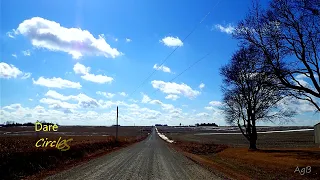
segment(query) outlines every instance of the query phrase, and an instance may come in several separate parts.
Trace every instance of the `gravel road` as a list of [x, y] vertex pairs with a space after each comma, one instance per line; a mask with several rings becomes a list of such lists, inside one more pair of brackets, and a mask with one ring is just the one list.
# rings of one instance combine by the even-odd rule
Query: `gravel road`
[[157, 134], [154, 129], [147, 139], [131, 146], [90, 161], [85, 164], [80, 165], [68, 170], [47, 178], [55, 180], [59, 179], [82, 180], [110, 179], [114, 180], [125, 179], [155, 179], [174, 180], [179, 179], [184, 180], [191, 179], [195, 180], [202, 179], [200, 180], [211, 179], [222, 179], [185, 157], [184, 156], [168, 146]]

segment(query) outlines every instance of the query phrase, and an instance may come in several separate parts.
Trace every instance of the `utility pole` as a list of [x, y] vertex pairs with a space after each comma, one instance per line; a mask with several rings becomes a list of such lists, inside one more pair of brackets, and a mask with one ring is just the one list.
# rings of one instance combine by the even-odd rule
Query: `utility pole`
[[118, 141], [118, 105], [117, 107], [117, 111], [116, 124], [116, 141]]

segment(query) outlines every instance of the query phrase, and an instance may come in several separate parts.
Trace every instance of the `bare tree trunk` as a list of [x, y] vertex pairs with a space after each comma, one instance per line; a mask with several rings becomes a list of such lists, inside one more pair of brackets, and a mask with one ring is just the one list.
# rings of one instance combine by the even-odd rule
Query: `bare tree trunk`
[[251, 118], [250, 114], [251, 108], [250, 104], [247, 106], [249, 106], [247, 110], [247, 118], [248, 118], [247, 122], [246, 133], [249, 138], [249, 142], [251, 138]]
[[254, 115], [253, 113], [251, 118], [252, 122], [252, 129], [251, 129], [252, 131], [250, 141], [250, 145], [249, 149], [251, 150], [255, 150], [258, 148], [256, 147], [257, 135], [256, 124]]
[[[250, 143], [249, 150], [257, 150], [256, 143], [256, 139], [253, 138], [253, 137], [250, 139]], [[251, 135], [253, 136], [255, 135]]]

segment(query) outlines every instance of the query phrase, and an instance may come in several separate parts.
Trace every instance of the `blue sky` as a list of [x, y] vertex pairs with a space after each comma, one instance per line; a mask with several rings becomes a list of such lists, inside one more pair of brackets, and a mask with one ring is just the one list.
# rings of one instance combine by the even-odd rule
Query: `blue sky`
[[[1, 122], [12, 120], [19, 122], [42, 120], [57, 122], [61, 124], [96, 125], [114, 125], [116, 105], [120, 107], [120, 125], [149, 125], [157, 123], [166, 123], [170, 125], [185, 124], [194, 124], [200, 122], [215, 122], [224, 126], [223, 115], [220, 110], [222, 94], [220, 90], [221, 80], [218, 69], [228, 61], [237, 47], [237, 41], [232, 39], [231, 32], [238, 21], [244, 18], [251, 4], [250, 0], [236, 1], [238, 0], [220, 1], [214, 0], [190, 1], [181, 0], [171, 1], [96, 0], [88, 1], [79, 0], [71, 1], [30, 1], [10, 0], [1, 3], [1, 88]], [[319, 121], [319, 116], [313, 114], [310, 106], [303, 102], [299, 102], [303, 110], [289, 125], [312, 125]], [[207, 53], [211, 54], [172, 82], [169, 81]], [[162, 62], [177, 46], [179, 47], [163, 65], [159, 66]], [[142, 87], [137, 88], [154, 70], [155, 72]], [[183, 42], [182, 41], [198, 23], [197, 29]], [[198, 24], [211, 9], [212, 11], [203, 22]], [[267, 1], [261, 4], [267, 5]]]

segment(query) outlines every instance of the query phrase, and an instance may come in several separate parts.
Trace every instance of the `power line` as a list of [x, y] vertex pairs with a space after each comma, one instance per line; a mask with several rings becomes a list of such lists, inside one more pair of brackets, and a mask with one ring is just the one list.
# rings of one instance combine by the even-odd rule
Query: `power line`
[[[204, 59], [212, 53], [211, 51], [210, 53], [208, 53], [204, 56], [199, 59], [189, 66], [176, 76], [169, 81], [169, 82], [173, 82], [173, 81], [184, 73], [198, 63]], [[156, 89], [152, 94], [156, 93], [159, 89]]]
[[[199, 59], [189, 66], [184, 70], [176, 76], [170, 80], [170, 82], [174, 82], [172, 81], [174, 80], [180, 76], [195, 65], [204, 59], [212, 53], [213, 51], [209, 53], [208, 53], [204, 56]], [[156, 89], [152, 94], [156, 93], [159, 89]]]
[[[184, 42], [198, 27], [207, 17], [214, 9], [222, 0], [219, 0], [213, 7], [204, 17], [192, 30], [182, 41], [183, 44]], [[129, 93], [129, 96], [133, 95], [139, 88], [143, 86], [156, 71], [156, 70], [157, 69], [153, 70], [151, 74], [134, 90], [130, 95]], [[180, 46], [178, 46], [167, 56], [166, 57], [160, 64], [159, 67], [161, 67], [169, 58]]]

